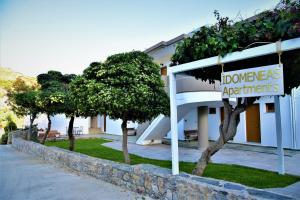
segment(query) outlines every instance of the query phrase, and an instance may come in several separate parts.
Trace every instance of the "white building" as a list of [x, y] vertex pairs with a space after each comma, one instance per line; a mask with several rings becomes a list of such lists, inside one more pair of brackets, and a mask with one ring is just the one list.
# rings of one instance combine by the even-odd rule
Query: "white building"
[[[91, 117], [90, 120], [89, 133], [103, 133], [103, 132], [116, 135], [122, 135], [122, 131], [121, 127], [122, 121], [121, 119], [115, 120], [109, 118], [109, 116], [103, 116], [99, 115], [95, 117]], [[139, 126], [138, 125], [137, 123], [128, 122], [126, 126], [131, 129], [135, 129]]]
[[[207, 143], [208, 140], [216, 140], [219, 135], [219, 128], [222, 118], [223, 107], [221, 96], [219, 83], [211, 84], [197, 80], [194, 77], [186, 75], [178, 75], [176, 80], [177, 86], [177, 92], [176, 96], [178, 108], [178, 128], [179, 140], [186, 140], [189, 133], [195, 133], [198, 135], [199, 145]], [[241, 118], [237, 133], [232, 142], [245, 144], [249, 144], [276, 147], [275, 115], [274, 110], [274, 101], [272, 97], [262, 97], [241, 114]], [[291, 96], [280, 97], [283, 140], [283, 148], [300, 149], [300, 89], [294, 89]], [[161, 114], [150, 123], [139, 124], [128, 122], [128, 128], [136, 130], [137, 136], [137, 143], [141, 145], [155, 143], [160, 143], [164, 137], [170, 138], [170, 119]], [[99, 115], [95, 117], [83, 118], [75, 118], [74, 127], [83, 127], [83, 133], [101, 133], [103, 132], [111, 134], [122, 135], [121, 124], [122, 120], [113, 120], [106, 116]], [[145, 50], [146, 53], [153, 57], [155, 61], [161, 66], [161, 72], [162, 78], [168, 90], [167, 66], [170, 64], [171, 57], [174, 53], [176, 48], [176, 44], [189, 36], [184, 34], [166, 42], [163, 41]], [[52, 130], [57, 130], [62, 134], [66, 134], [66, 130], [69, 120], [63, 115], [56, 115], [52, 120]], [[39, 123], [39, 128], [47, 128], [47, 120], [45, 116], [40, 116], [35, 123]]]
[[[177, 88], [177, 92], [176, 96], [178, 109], [178, 139], [182, 140], [186, 139], [186, 133], [193, 131], [198, 133], [199, 140], [207, 138], [210, 140], [216, 140], [219, 135], [219, 126], [221, 122], [223, 109], [221, 99], [219, 84], [211, 85], [203, 82], [187, 75], [177, 75], [176, 80]], [[237, 133], [232, 142], [276, 147], [276, 138], [274, 101], [273, 97], [266, 96], [261, 98], [241, 114], [241, 118]], [[300, 122], [300, 89], [294, 89], [290, 96], [280, 97], [281, 113], [283, 140], [283, 148], [300, 149], [300, 130], [299, 126]], [[157, 63], [161, 65], [162, 76], [165, 76], [165, 69], [170, 63], [171, 57], [175, 51], [176, 44], [183, 39], [187, 35], [182, 35], [166, 42], [161, 42], [149, 48], [145, 52], [152, 56]], [[160, 142], [161, 138], [166, 135], [170, 139], [170, 120], [164, 121], [153, 120], [152, 131], [151, 127], [146, 130], [136, 142], [140, 144], [148, 144], [152, 142]]]

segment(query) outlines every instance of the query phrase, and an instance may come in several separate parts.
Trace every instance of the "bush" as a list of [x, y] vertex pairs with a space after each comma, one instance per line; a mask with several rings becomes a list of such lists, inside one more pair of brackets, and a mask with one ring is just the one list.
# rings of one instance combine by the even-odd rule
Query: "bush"
[[4, 128], [5, 133], [2, 135], [1, 140], [1, 144], [7, 144], [8, 136], [8, 134], [9, 132], [17, 130], [17, 126], [15, 122], [11, 121], [10, 120]]
[[10, 120], [4, 128], [5, 133], [8, 133], [12, 131], [17, 130], [17, 126], [15, 122], [11, 121]]
[[1, 140], [1, 144], [7, 144], [8, 136], [8, 132], [6, 132], [2, 135]]

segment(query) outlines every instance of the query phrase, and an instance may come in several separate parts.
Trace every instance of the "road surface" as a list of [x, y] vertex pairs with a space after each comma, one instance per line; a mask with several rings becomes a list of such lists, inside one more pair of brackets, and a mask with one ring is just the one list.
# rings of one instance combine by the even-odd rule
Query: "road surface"
[[57, 200], [115, 200], [123, 200], [150, 199], [135, 193], [91, 177], [77, 174], [64, 168], [50, 164], [27, 154], [19, 152], [8, 145], [0, 145], [0, 199], [3, 200]]

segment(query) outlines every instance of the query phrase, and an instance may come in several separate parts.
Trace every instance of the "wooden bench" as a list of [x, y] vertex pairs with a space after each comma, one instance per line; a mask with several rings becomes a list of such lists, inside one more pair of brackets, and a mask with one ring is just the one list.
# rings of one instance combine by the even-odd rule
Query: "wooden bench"
[[[60, 133], [56, 130], [50, 130], [47, 136], [47, 138], [53, 138], [51, 139], [55, 138], [60, 137]], [[44, 137], [45, 133], [46, 132], [40, 132], [39, 131], [38, 136], [40, 139]]]
[[132, 136], [136, 135], [136, 130], [133, 128], [127, 128], [127, 134], [128, 136]]
[[186, 142], [187, 141], [198, 140], [198, 130], [186, 130], [184, 132]]

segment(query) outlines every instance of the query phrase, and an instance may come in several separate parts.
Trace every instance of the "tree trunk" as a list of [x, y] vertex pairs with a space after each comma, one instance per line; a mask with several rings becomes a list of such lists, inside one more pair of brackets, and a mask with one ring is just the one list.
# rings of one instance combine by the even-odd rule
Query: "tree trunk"
[[256, 99], [249, 98], [245, 98], [243, 104], [241, 103], [242, 99], [238, 97], [237, 101], [237, 105], [234, 109], [229, 103], [229, 99], [223, 99], [224, 107], [224, 120], [221, 124], [219, 128], [220, 137], [212, 144], [204, 150], [200, 158], [197, 163], [196, 167], [193, 171], [193, 175], [194, 174], [201, 176], [202, 176], [207, 165], [210, 160], [211, 156], [212, 156], [222, 148], [229, 140], [233, 139], [236, 134], [238, 125], [240, 120], [240, 112], [241, 114], [245, 110], [246, 106], [254, 102], [255, 100]]
[[73, 132], [74, 116], [71, 116], [69, 123], [68, 129], [68, 133], [69, 141], [70, 142], [69, 145], [69, 150], [72, 151], [74, 150], [75, 136], [74, 138]]
[[122, 148], [124, 156], [125, 163], [130, 164], [130, 157], [128, 153], [127, 138], [128, 140], [127, 129], [127, 120], [125, 119], [123, 119], [122, 126], [121, 124], [123, 137], [122, 142]]
[[32, 131], [31, 130], [33, 121], [32, 123], [32, 115], [30, 115], [30, 120], [29, 129], [27, 133], [27, 140], [31, 140], [31, 133]]
[[44, 144], [49, 133], [51, 128], [51, 119], [49, 114], [47, 114], [48, 124], [48, 126], [44, 136], [41, 142], [41, 144]]
[[36, 117], [36, 115], [35, 114], [31, 114], [30, 116], [30, 120], [29, 131], [27, 135], [27, 140], [31, 140], [32, 133], [32, 129], [33, 123]]

